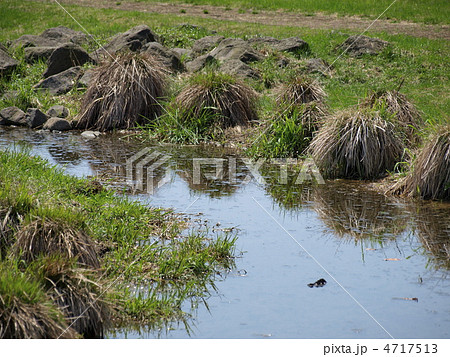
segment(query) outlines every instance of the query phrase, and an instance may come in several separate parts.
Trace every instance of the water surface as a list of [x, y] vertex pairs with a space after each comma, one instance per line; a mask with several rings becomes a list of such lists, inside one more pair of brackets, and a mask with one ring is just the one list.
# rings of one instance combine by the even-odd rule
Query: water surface
[[[221, 149], [200, 147], [151, 146], [151, 152], [158, 152], [159, 158], [167, 154], [168, 159], [155, 173], [157, 179], [168, 173], [169, 182], [149, 194], [144, 182], [142, 189], [132, 190], [126, 183], [126, 160], [146, 146], [138, 142], [109, 134], [92, 140], [81, 137], [79, 133], [53, 133], [0, 127], [0, 148], [10, 147], [20, 142], [31, 144], [33, 152], [64, 168], [68, 173], [79, 176], [98, 176], [116, 189], [125, 189], [131, 197], [149, 205], [167, 207], [188, 214], [197, 214], [215, 228], [236, 227], [238, 231], [237, 249], [242, 253], [236, 260], [236, 269], [217, 278], [217, 292], [212, 291], [207, 303], [209, 309], [202, 305], [195, 309], [187, 330], [184, 325], [175, 323], [165, 331], [126, 329], [109, 331], [106, 337], [115, 338], [388, 338], [450, 338], [450, 283], [448, 278], [450, 249], [450, 205], [442, 203], [415, 202], [384, 196], [360, 182], [339, 180], [327, 182], [323, 185], [311, 184], [295, 185], [289, 177], [289, 185], [279, 183], [279, 167], [266, 167], [259, 171], [265, 182], [255, 180], [247, 166], [232, 152]], [[194, 182], [193, 158], [223, 158], [225, 176], [219, 181], [202, 177], [200, 183]], [[311, 288], [306, 285], [321, 278], [328, 282], [324, 287]], [[215, 166], [205, 164], [201, 173], [215, 174]], [[236, 161], [236, 176], [229, 176], [231, 159]]]

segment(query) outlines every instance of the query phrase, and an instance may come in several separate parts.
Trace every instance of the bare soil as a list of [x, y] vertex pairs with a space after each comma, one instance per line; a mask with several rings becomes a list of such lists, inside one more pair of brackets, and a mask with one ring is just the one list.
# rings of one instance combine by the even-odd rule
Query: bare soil
[[[450, 40], [450, 25], [431, 25], [402, 21], [381, 20], [376, 21], [355, 16], [341, 16], [318, 13], [311, 15], [298, 12], [290, 12], [282, 10], [274, 11], [264, 11], [239, 13], [238, 9], [232, 9], [228, 10], [223, 7], [186, 4], [130, 2], [126, 1], [116, 2], [109, 0], [98, 0], [94, 2], [90, 0], [60, 0], [61, 4], [74, 4], [88, 7], [105, 8], [111, 8], [121, 10], [131, 10], [152, 13], [171, 14], [181, 16], [192, 16], [204, 18], [270, 25], [278, 25], [319, 29], [351, 30], [362, 32], [366, 30], [378, 32], [384, 31], [393, 34], [401, 34], [432, 39], [443, 39]], [[179, 12], [184, 9], [184, 13]]]

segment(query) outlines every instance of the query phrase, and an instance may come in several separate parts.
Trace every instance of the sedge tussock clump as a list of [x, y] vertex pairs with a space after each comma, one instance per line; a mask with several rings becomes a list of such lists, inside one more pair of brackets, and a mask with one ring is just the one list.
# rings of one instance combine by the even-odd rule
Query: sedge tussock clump
[[66, 255], [70, 258], [75, 258], [80, 263], [95, 269], [99, 269], [100, 265], [96, 251], [96, 245], [85, 232], [72, 228], [69, 224], [47, 219], [36, 219], [20, 229], [16, 235], [16, 240], [12, 248], [13, 255], [20, 255], [21, 259], [30, 262], [37, 258], [41, 254], [61, 253]]
[[128, 54], [121, 54], [106, 62], [94, 70], [93, 78], [83, 98], [77, 127], [81, 129], [93, 129], [104, 131], [115, 129], [127, 129], [135, 127], [159, 116], [162, 110], [159, 100], [165, 96], [166, 91], [165, 74], [162, 64], [152, 56], [145, 54]]
[[326, 97], [326, 93], [317, 81], [315, 81], [303, 76], [295, 76], [278, 89], [277, 99], [276, 100], [279, 105], [283, 105], [291, 107], [299, 106], [303, 104], [312, 102], [323, 103]]
[[368, 96], [362, 104], [363, 107], [373, 108], [380, 110], [387, 110], [387, 112], [395, 118], [397, 124], [401, 129], [410, 144], [417, 145], [420, 140], [420, 136], [418, 135], [418, 131], [422, 124], [422, 121], [420, 113], [412, 103], [408, 101], [407, 97], [397, 91], [393, 90], [394, 91], [386, 91], [374, 92], [368, 95]]
[[394, 185], [389, 192], [394, 193], [402, 193], [408, 196], [418, 196], [424, 199], [433, 199], [450, 200], [450, 125], [437, 128], [436, 132], [422, 148], [414, 161], [412, 169], [405, 179]]
[[2, 257], [8, 247], [12, 244], [14, 231], [16, 230], [19, 225], [19, 218], [17, 214], [13, 211], [12, 207], [6, 208], [0, 206], [0, 258]]
[[219, 119], [215, 120], [217, 125], [223, 128], [239, 126], [246, 126], [252, 121], [257, 119], [256, 105], [257, 95], [254, 90], [240, 81], [229, 75], [218, 72], [209, 72], [197, 75], [191, 78], [188, 84], [179, 94], [175, 100], [178, 106], [189, 116], [186, 120], [197, 117], [201, 117], [206, 112], [214, 116], [219, 116]]
[[8, 266], [4, 262], [0, 268], [0, 338], [16, 338], [20, 339], [39, 338], [74, 338], [78, 336], [74, 329], [68, 327], [63, 315], [52, 302], [48, 298], [39, 282], [21, 272], [14, 267]]
[[303, 76], [295, 76], [277, 90], [276, 102], [280, 111], [285, 115], [294, 116], [298, 117], [303, 128], [307, 131], [305, 136], [312, 136], [312, 133], [318, 129], [327, 112], [326, 106], [324, 102], [327, 96], [320, 84], [316, 81]]
[[401, 160], [404, 148], [403, 142], [396, 132], [394, 124], [382, 118], [377, 111], [360, 109], [342, 112], [328, 119], [326, 123], [322, 126], [310, 145], [310, 150], [315, 162], [325, 176], [333, 178], [344, 178], [373, 179], [385, 175], [388, 170], [394, 169], [395, 164]]
[[35, 268], [45, 280], [49, 294], [54, 303], [58, 306], [65, 316], [70, 327], [86, 338], [98, 338], [103, 337], [104, 328], [109, 318], [109, 310], [105, 302], [99, 299], [100, 285], [93, 280], [96, 279], [95, 272], [77, 266], [76, 261], [69, 259], [65, 256], [52, 255], [40, 259], [33, 264]]

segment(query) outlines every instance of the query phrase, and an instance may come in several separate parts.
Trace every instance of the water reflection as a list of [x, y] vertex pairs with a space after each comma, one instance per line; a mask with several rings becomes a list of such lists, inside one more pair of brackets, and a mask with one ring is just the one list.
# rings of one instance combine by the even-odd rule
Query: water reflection
[[450, 269], [450, 206], [448, 203], [426, 202], [422, 202], [415, 205], [410, 205], [411, 212], [414, 218], [417, 235], [429, 259], [430, 265], [436, 269]]
[[[285, 184], [280, 165], [262, 165], [259, 171], [265, 182], [246, 186], [248, 179], [255, 181], [252, 173], [237, 153], [217, 148], [192, 146], [182, 147], [143, 144], [125, 135], [108, 134], [95, 139], [85, 139], [78, 133], [48, 133], [19, 129], [4, 131], [0, 126], [0, 147], [8, 146], [13, 141], [24, 141], [33, 145], [33, 152], [66, 166], [66, 171], [80, 175], [98, 175], [100, 179], [121, 190], [127, 187], [126, 160], [146, 147], [159, 153], [160, 157], [166, 155], [171, 158], [154, 172], [154, 179], [159, 180], [169, 169], [173, 185], [169, 184], [150, 200], [164, 206], [166, 200], [181, 210], [190, 202], [190, 193], [200, 197], [192, 211], [206, 213], [203, 219], [239, 226], [241, 233], [238, 242], [246, 252], [238, 268], [249, 274], [243, 279], [227, 278], [226, 282], [217, 285], [221, 295], [227, 295], [223, 301], [215, 297], [208, 300], [211, 308], [211, 322], [204, 322], [210, 318], [207, 312], [197, 318], [196, 306], [203, 303], [203, 299], [190, 301], [180, 307], [186, 314], [186, 320], [168, 321], [166, 325], [127, 326], [111, 332], [109, 337], [118, 336], [164, 337], [169, 336], [187, 337], [193, 328], [197, 337], [252, 336], [260, 332], [261, 326], [271, 332], [275, 330], [280, 338], [304, 336], [321, 337], [326, 333], [333, 335], [339, 330], [343, 337], [355, 337], [347, 332], [360, 328], [365, 337], [378, 337], [354, 311], [354, 305], [344, 307], [347, 302], [345, 295], [340, 301], [339, 290], [330, 283], [323, 289], [310, 290], [305, 284], [311, 280], [291, 283], [301, 275], [317, 276], [316, 266], [279, 241], [279, 227], [259, 210], [251, 211], [253, 195], [269, 210], [272, 203], [276, 208], [269, 212], [290, 232], [296, 232], [320, 259], [336, 270], [347, 286], [359, 294], [396, 334], [407, 337], [448, 337], [448, 310], [446, 305], [450, 288], [448, 280], [440, 277], [450, 269], [450, 204], [416, 202], [387, 197], [367, 187], [365, 183], [341, 180], [330, 181], [323, 185], [306, 183], [296, 184], [299, 169], [288, 170]], [[217, 161], [201, 161], [200, 182], [194, 175], [194, 159], [219, 159], [223, 175], [218, 181]], [[366, 263], [362, 269], [359, 247], [376, 246], [377, 250], [366, 254]], [[390, 297], [419, 297], [419, 304], [401, 304]], [[401, 262], [385, 263], [384, 258], [393, 258], [400, 255]], [[148, 182], [143, 182], [143, 188], [134, 193], [147, 193]], [[324, 319], [315, 320], [313, 315], [324, 311]], [[293, 316], [309, 316], [305, 323], [299, 318], [293, 322]], [[237, 333], [229, 333], [230, 325], [237, 329]], [[418, 276], [423, 277], [423, 283], [417, 284]], [[235, 176], [233, 172], [233, 159], [236, 163]], [[348, 320], [342, 319], [342, 314], [347, 314]], [[198, 323], [199, 331], [192, 323]], [[262, 286], [270, 287], [264, 292]], [[329, 308], [335, 303], [338, 308]], [[324, 228], [328, 234], [324, 237]]]
[[341, 238], [353, 239], [358, 241], [366, 239], [383, 244], [384, 241], [396, 239], [399, 235], [405, 231], [409, 221], [409, 216], [403, 205], [392, 198], [383, 195], [375, 191], [360, 188], [361, 182], [337, 181], [339, 182], [329, 182], [325, 185], [317, 186], [314, 191], [314, 201], [313, 208], [317, 212], [319, 217], [330, 230], [337, 236]]
[[293, 213], [304, 207], [309, 207], [313, 199], [313, 195], [314, 189], [317, 184], [314, 180], [306, 181], [301, 184], [297, 182], [300, 172], [300, 168], [296, 166], [291, 166], [278, 163], [279, 164], [271, 164], [269, 163], [261, 167], [261, 172], [264, 177], [266, 183], [265, 188], [266, 192], [271, 196], [273, 200], [284, 213], [288, 212]]

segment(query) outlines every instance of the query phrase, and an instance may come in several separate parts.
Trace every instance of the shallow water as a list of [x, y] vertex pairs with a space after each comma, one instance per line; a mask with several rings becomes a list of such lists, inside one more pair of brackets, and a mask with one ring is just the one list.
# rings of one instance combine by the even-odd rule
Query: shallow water
[[[183, 324], [174, 324], [165, 331], [139, 331], [131, 329], [108, 331], [107, 338], [386, 338], [450, 338], [450, 282], [448, 277], [450, 250], [450, 204], [419, 203], [386, 197], [364, 187], [362, 183], [338, 180], [321, 185], [279, 184], [280, 169], [273, 166], [260, 170], [265, 182], [259, 182], [253, 178], [247, 183], [244, 178], [252, 177], [249, 168], [231, 152], [212, 148], [161, 146], [152, 146], [151, 152], [159, 152], [158, 159], [167, 155], [167, 160], [155, 174], [160, 179], [167, 173], [170, 181], [149, 195], [148, 184], [137, 190], [126, 189], [132, 197], [149, 205], [168, 207], [187, 214], [204, 213], [200, 217], [217, 228], [238, 227], [237, 249], [243, 253], [236, 259], [236, 268], [217, 281], [217, 289], [207, 301], [209, 310], [201, 304], [194, 312], [187, 331]], [[79, 176], [97, 175], [117, 188], [126, 188], [126, 160], [143, 148], [142, 144], [111, 135], [89, 140], [76, 133], [52, 133], [0, 127], [0, 148], [9, 147], [21, 141], [32, 145], [32, 152], [64, 167], [67, 172]], [[199, 184], [194, 183], [193, 157], [202, 158], [225, 158], [225, 177], [219, 181], [202, 177]], [[311, 288], [306, 285], [322, 278], [328, 282], [324, 287]], [[214, 164], [202, 166], [202, 173], [216, 174]], [[227, 175], [236, 158], [236, 179]], [[191, 307], [186, 303], [186, 312]]]

